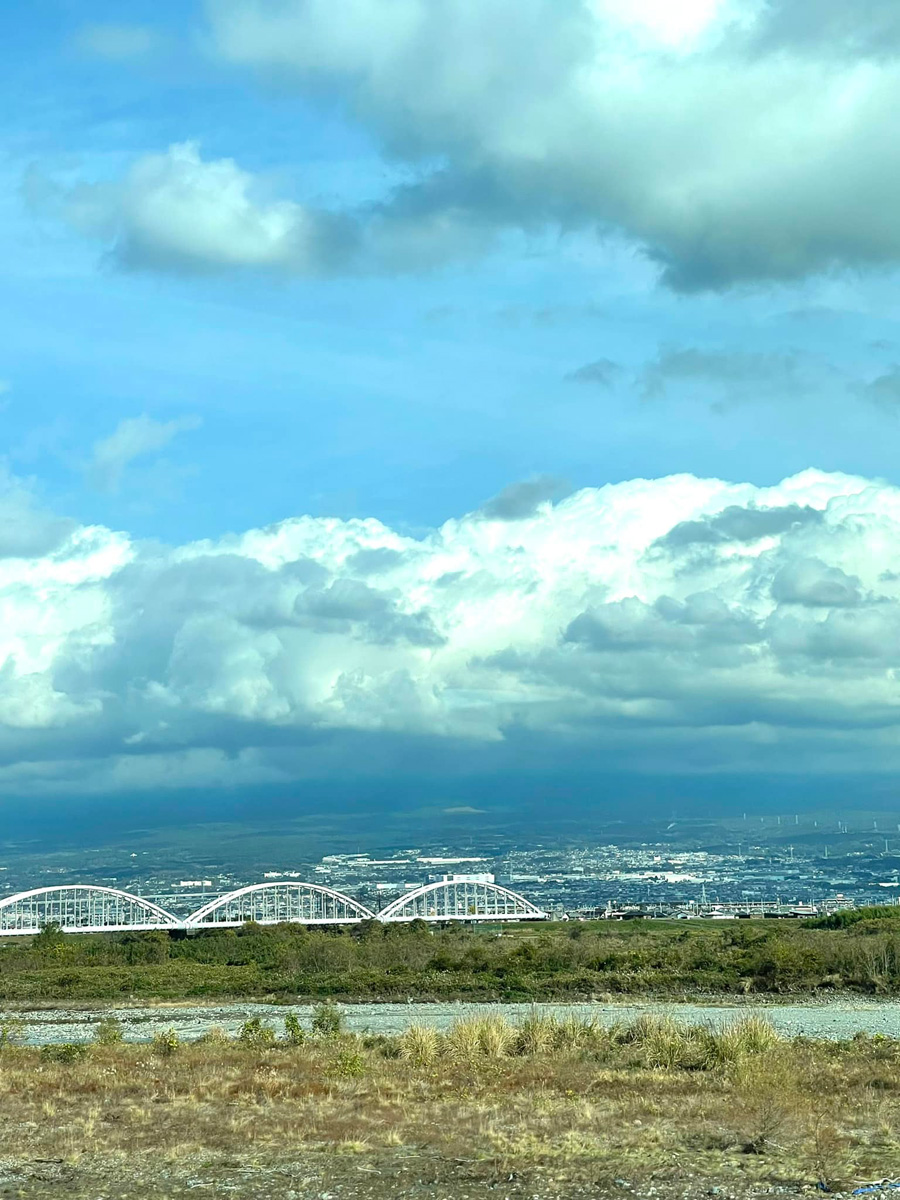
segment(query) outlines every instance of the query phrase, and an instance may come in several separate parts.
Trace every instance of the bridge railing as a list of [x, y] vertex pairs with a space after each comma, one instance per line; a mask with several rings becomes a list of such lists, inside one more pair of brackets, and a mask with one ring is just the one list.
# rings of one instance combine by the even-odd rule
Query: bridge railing
[[424, 885], [398, 897], [378, 913], [351, 897], [327, 886], [290, 880], [251, 885], [214, 898], [183, 919], [151, 900], [118, 889], [95, 885], [59, 885], [20, 892], [0, 900], [0, 937], [38, 933], [45, 925], [56, 924], [65, 932], [106, 932], [159, 929], [198, 930], [208, 928], [239, 926], [251, 921], [261, 924], [292, 923], [311, 925], [353, 924], [364, 921], [405, 922], [420, 919], [428, 922], [461, 921], [536, 920], [548, 915], [523, 897], [498, 884], [471, 880], [450, 880]]
[[188, 917], [184, 923], [186, 928], [241, 925], [248, 921], [264, 924], [289, 922], [305, 924], [342, 924], [374, 919], [375, 915], [370, 909], [348, 896], [333, 889], [320, 885], [289, 881], [252, 885], [239, 889], [210, 901]]
[[51, 886], [18, 893], [0, 900], [0, 936], [35, 934], [45, 925], [56, 924], [65, 932], [103, 932], [115, 929], [128, 930], [171, 929], [181, 926], [178, 918], [151, 901], [120, 890], [96, 885], [76, 885]]
[[523, 920], [545, 919], [548, 915], [520, 895], [496, 883], [470, 880], [445, 880], [440, 882], [424, 885], [399, 897], [384, 908], [378, 915], [379, 920], [388, 922], [413, 920], [438, 921], [455, 920], [472, 921]]

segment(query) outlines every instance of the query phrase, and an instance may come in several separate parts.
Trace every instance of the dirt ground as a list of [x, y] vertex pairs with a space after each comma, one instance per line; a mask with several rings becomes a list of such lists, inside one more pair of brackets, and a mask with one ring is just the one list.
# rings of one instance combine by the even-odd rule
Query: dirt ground
[[461, 1022], [443, 1035], [423, 1027], [386, 1040], [336, 1032], [288, 1044], [262, 1025], [249, 1023], [238, 1040], [225, 1036], [189, 1045], [160, 1034], [152, 1045], [105, 1044], [34, 1047], [0, 1046], [0, 1199], [161, 1200], [183, 1195], [275, 1200], [380, 1200], [390, 1197], [454, 1200], [487, 1197], [527, 1200], [646, 1197], [664, 1200], [848, 1193], [864, 1182], [900, 1174], [900, 1042], [881, 1037], [842, 1043], [788, 1040], [754, 1017], [721, 1032], [644, 1018], [615, 1032], [598, 1025], [537, 1017], [528, 1025], [512, 1026], [500, 1019]]
[[400, 1150], [344, 1159], [304, 1151], [296, 1156], [254, 1161], [240, 1157], [214, 1160], [202, 1156], [177, 1162], [161, 1161], [153, 1155], [130, 1156], [126, 1161], [118, 1156], [89, 1155], [74, 1163], [10, 1158], [0, 1165], [0, 1196], [5, 1200], [16, 1198], [39, 1200], [168, 1200], [173, 1197], [226, 1197], [239, 1200], [403, 1200], [552, 1200], [653, 1197], [657, 1200], [693, 1200], [712, 1196], [722, 1200], [745, 1200], [760, 1196], [814, 1194], [810, 1188], [791, 1182], [756, 1181], [723, 1186], [717, 1177], [706, 1177], [682, 1170], [655, 1172], [639, 1181], [603, 1176], [578, 1180], [566, 1179], [558, 1169], [529, 1169], [524, 1172], [497, 1171], [482, 1163], [449, 1160], [432, 1154]]

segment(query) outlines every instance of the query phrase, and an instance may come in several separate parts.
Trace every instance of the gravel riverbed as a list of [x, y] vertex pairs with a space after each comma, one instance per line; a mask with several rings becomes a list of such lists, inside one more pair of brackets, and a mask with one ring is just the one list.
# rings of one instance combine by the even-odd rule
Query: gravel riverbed
[[[444, 1029], [460, 1018], [495, 1012], [517, 1022], [534, 1010], [562, 1015], [589, 1016], [607, 1023], [630, 1021], [643, 1014], [669, 1015], [685, 1023], [721, 1025], [749, 1013], [763, 1014], [783, 1034], [843, 1040], [858, 1032], [900, 1037], [900, 1001], [871, 1001], [841, 998], [825, 1003], [785, 1004], [724, 1003], [718, 1004], [665, 1003], [505, 1004], [450, 1003], [350, 1004], [342, 1006], [349, 1031], [395, 1034], [415, 1023]], [[91, 1041], [98, 1021], [114, 1016], [122, 1023], [125, 1041], [146, 1042], [162, 1029], [174, 1028], [180, 1039], [190, 1042], [216, 1026], [234, 1034], [247, 1019], [258, 1016], [282, 1031], [285, 1014], [292, 1012], [309, 1028], [312, 1005], [276, 1005], [247, 1002], [232, 1002], [212, 1005], [106, 1006], [88, 1010], [57, 1008], [20, 1009], [14, 1014], [25, 1021], [27, 1042], [34, 1045]]]

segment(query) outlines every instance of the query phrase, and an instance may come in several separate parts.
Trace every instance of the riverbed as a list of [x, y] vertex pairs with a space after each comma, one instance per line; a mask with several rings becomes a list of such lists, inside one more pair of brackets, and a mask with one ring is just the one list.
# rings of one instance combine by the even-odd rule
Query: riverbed
[[[648, 1002], [636, 1003], [525, 1004], [447, 1003], [349, 1004], [340, 1006], [349, 1032], [395, 1034], [416, 1023], [445, 1029], [456, 1020], [496, 1012], [517, 1023], [534, 1010], [559, 1016], [590, 1017], [607, 1024], [631, 1021], [644, 1014], [667, 1015], [687, 1024], [708, 1024], [717, 1028], [751, 1012], [763, 1015], [784, 1035], [844, 1040], [859, 1032], [900, 1038], [900, 1001], [868, 1001], [842, 998], [825, 1003], [783, 1004], [745, 1002], [710, 1004]], [[283, 1033], [285, 1015], [295, 1013], [304, 1027], [310, 1028], [313, 1005], [276, 1005], [247, 1002], [231, 1002], [211, 1005], [171, 1004], [141, 1007], [101, 1007], [91, 1010], [56, 1008], [17, 1010], [14, 1015], [25, 1022], [25, 1040], [33, 1045], [92, 1041], [99, 1021], [112, 1017], [120, 1021], [126, 1042], [148, 1042], [161, 1030], [174, 1029], [181, 1041], [194, 1041], [215, 1027], [234, 1035], [247, 1020], [258, 1016]]]

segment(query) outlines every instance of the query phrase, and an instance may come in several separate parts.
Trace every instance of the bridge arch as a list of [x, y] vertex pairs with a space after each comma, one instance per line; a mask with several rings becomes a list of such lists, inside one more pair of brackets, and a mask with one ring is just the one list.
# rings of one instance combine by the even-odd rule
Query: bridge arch
[[187, 929], [223, 926], [240, 926], [249, 920], [263, 925], [287, 922], [305, 924], [342, 924], [374, 919], [375, 914], [364, 905], [340, 892], [322, 885], [293, 881], [275, 881], [241, 888], [212, 900], [190, 915], [185, 922]]
[[449, 879], [439, 882], [425, 885], [397, 898], [378, 914], [378, 920], [387, 922], [420, 919], [428, 921], [461, 920], [480, 921], [545, 919], [548, 915], [520, 895], [496, 883], [483, 881]]
[[65, 932], [110, 932], [120, 930], [144, 930], [178, 928], [182, 924], [175, 916], [151, 901], [121, 890], [95, 885], [74, 884], [70, 885], [57, 885], [20, 892], [0, 900], [0, 936], [35, 934], [45, 925], [55, 923]]

